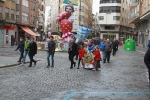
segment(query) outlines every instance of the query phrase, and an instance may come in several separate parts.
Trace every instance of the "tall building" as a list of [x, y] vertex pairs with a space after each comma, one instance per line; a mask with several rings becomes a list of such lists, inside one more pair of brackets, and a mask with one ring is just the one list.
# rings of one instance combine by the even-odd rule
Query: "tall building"
[[[82, 25], [86, 26], [90, 28], [92, 28], [92, 5], [93, 1], [92, 3], [93, 0], [72, 0], [74, 1], [70, 3], [74, 5], [74, 7], [75, 11], [71, 17], [68, 19], [70, 19], [74, 20], [73, 27], [72, 33], [73, 31], [73, 33], [77, 33], [78, 25]], [[50, 27], [52, 30], [52, 34], [60, 34], [61, 32], [60, 27], [59, 29], [59, 24], [57, 23], [56, 22], [57, 15], [64, 12], [66, 3], [69, 3], [69, 0], [53, 0], [49, 3], [51, 3], [51, 8], [52, 6], [50, 13], [50, 19], [51, 19], [50, 23]]]
[[59, 25], [56, 21], [57, 16], [60, 12], [60, 0], [50, 0], [50, 5], [51, 7], [50, 14], [49, 18], [50, 16], [50, 25], [49, 25], [52, 31], [52, 34], [57, 34], [58, 36], [59, 32]]
[[103, 38], [107, 39], [108, 38], [112, 40], [115, 38], [117, 38], [121, 40], [125, 40], [126, 38], [130, 37], [132, 29], [131, 25], [129, 25], [128, 21], [129, 5], [129, 0], [100, 0], [99, 17], [100, 31], [102, 40]]
[[44, 7], [43, 0], [37, 0], [39, 1], [31, 0], [1, 0], [0, 3], [0, 38], [0, 46], [5, 45], [12, 45], [14, 41], [18, 42], [20, 37], [26, 38], [24, 37], [29, 36], [38, 36], [42, 34], [37, 34], [36, 33], [35, 28], [39, 29], [40, 26], [40, 31], [38, 30], [39, 33], [41, 33], [43, 31], [41, 27], [43, 27], [44, 26], [43, 21], [41, 16], [43, 16], [44, 12], [41, 11], [44, 11]]
[[129, 23], [135, 24], [134, 25], [134, 30], [133, 32], [136, 38], [139, 45], [143, 47], [147, 47], [148, 40], [150, 40], [150, 1], [148, 0], [131, 0], [130, 3], [130, 10], [129, 19]]
[[0, 46], [5, 45], [11, 45], [11, 39], [14, 38], [12, 37], [16, 35], [15, 30], [16, 32], [15, 22], [16, 24], [16, 16], [15, 18], [16, 12], [16, 4], [15, 0], [1, 0], [0, 3]]
[[93, 13], [92, 26], [92, 34], [90, 34], [94, 37], [100, 37], [100, 31], [99, 24], [98, 13], [94, 14]]

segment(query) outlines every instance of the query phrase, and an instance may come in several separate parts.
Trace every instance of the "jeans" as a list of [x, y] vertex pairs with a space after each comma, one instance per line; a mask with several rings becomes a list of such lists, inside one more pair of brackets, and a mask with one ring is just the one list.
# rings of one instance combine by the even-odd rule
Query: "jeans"
[[106, 55], [105, 53], [106, 59], [105, 57], [104, 61], [105, 63], [107, 58], [108, 63], [110, 61], [110, 57], [111, 51], [105, 51]]
[[102, 51], [102, 54], [103, 60], [106, 59], [106, 52], [104, 51]]
[[50, 59], [49, 59], [51, 55], [52, 64], [52, 67], [54, 67], [54, 54], [51, 54], [49, 51], [47, 54], [47, 62], [49, 67], [50, 65]]
[[33, 58], [33, 56], [29, 55], [30, 61], [30, 66], [32, 66], [32, 62], [36, 63], [36, 62]]
[[20, 51], [20, 57], [19, 59], [20, 63], [23, 58], [23, 56], [24, 52], [22, 51]]
[[25, 63], [26, 57], [29, 52], [30, 51], [24, 51], [23, 63], [24, 65]]

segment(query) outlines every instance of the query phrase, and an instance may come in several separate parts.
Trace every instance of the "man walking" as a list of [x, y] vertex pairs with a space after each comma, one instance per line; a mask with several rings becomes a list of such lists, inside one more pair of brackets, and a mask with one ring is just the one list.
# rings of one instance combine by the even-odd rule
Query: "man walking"
[[48, 43], [48, 47], [47, 58], [47, 64], [48, 62], [47, 68], [49, 68], [50, 66], [50, 60], [49, 57], [51, 56], [52, 65], [51, 66], [52, 67], [54, 67], [54, 61], [55, 47], [55, 42], [53, 40], [54, 37], [52, 36], [50, 36], [50, 39]]
[[112, 48], [112, 44], [109, 40], [108, 38], [105, 43], [104, 49], [105, 55], [106, 58], [105, 57], [103, 63], [106, 63], [106, 59], [108, 63], [110, 63], [110, 56]]
[[117, 48], [118, 43], [117, 42], [115, 38], [114, 41], [112, 43], [113, 48], [113, 52], [112, 55], [114, 56], [116, 54]]
[[[79, 50], [80, 49], [80, 45], [82, 45], [83, 48], [84, 46], [84, 42], [81, 41], [83, 40], [79, 39], [77, 43], [77, 49]], [[78, 57], [79, 54], [76, 55], [76, 59], [77, 61]]]
[[20, 37], [20, 41], [15, 51], [17, 51], [19, 48], [20, 53], [20, 57], [18, 61], [19, 65], [20, 64], [22, 59], [23, 59], [24, 47], [24, 42], [22, 37]]
[[31, 41], [29, 48], [30, 48], [29, 51], [30, 64], [29, 67], [32, 67], [32, 62], [34, 62], [34, 67], [36, 65], [36, 61], [32, 58], [36, 55], [34, 54], [37, 54], [37, 45], [35, 41], [34, 43], [34, 38], [32, 38]]
[[24, 52], [23, 63], [21, 64], [25, 64], [26, 57], [29, 52], [30, 48], [29, 45], [30, 47], [30, 42], [29, 37], [26, 37], [26, 41], [24, 43]]

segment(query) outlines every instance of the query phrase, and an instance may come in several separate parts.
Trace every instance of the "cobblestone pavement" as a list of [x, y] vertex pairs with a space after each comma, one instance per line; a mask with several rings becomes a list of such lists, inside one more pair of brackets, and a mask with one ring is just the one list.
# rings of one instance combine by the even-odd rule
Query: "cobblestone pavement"
[[[82, 68], [78, 69], [74, 68], [69, 70], [70, 64], [67, 57], [68, 57], [67, 53], [55, 53], [55, 67], [47, 69], [46, 66], [46, 52], [39, 51], [36, 56], [44, 60], [38, 62], [36, 66], [29, 68], [27, 63], [25, 66], [16, 66], [9, 68], [0, 68], [0, 100], [149, 100], [150, 98], [148, 94], [150, 94], [149, 90], [146, 65], [144, 65], [143, 58], [143, 54], [136, 51], [124, 51], [120, 47], [117, 55], [111, 58], [111, 63], [103, 64], [101, 61], [101, 71], [96, 71], [86, 70]], [[12, 60], [16, 60], [12, 54]]]

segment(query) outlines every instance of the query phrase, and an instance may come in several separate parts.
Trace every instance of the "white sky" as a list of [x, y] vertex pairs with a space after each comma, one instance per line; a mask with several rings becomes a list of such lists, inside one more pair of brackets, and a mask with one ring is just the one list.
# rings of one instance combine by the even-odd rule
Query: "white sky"
[[92, 11], [95, 15], [97, 11], [98, 13], [99, 11], [99, 1], [101, 0], [93, 0], [93, 11]]

